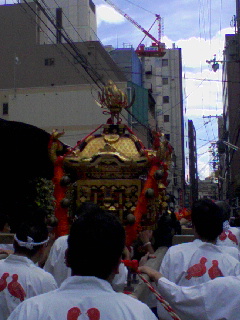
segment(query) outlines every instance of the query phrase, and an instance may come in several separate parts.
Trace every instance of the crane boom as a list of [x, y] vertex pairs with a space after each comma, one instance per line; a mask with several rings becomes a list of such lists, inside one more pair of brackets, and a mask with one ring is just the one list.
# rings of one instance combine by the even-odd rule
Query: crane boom
[[[147, 36], [153, 40], [156, 44], [160, 44], [160, 41], [158, 40], [153, 36], [138, 23], [127, 14], [125, 13], [112, 2], [113, 1], [107, 0], [103, 0], [111, 6], [119, 13], [123, 16], [129, 21], [133, 24], [139, 29]], [[156, 15], [156, 20], [159, 20], [160, 18], [160, 16], [158, 15]]]

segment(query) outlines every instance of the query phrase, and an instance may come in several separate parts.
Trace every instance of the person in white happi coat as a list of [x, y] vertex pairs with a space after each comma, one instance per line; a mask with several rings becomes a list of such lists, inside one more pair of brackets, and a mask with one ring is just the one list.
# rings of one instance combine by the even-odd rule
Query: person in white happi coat
[[58, 287], [52, 275], [35, 265], [41, 257], [45, 249], [48, 242], [48, 231], [46, 226], [43, 222], [37, 221], [35, 222], [25, 222], [20, 226], [15, 235], [13, 244], [14, 248], [14, 253], [9, 255], [6, 259], [0, 261], [0, 319], [5, 320], [16, 307], [23, 301], [31, 297], [54, 290]]
[[[163, 298], [167, 300], [171, 306], [182, 320], [239, 320], [240, 316], [240, 276], [234, 277], [236, 276], [219, 277], [199, 285], [187, 287], [177, 285], [164, 277], [161, 273], [146, 266], [142, 266], [138, 270], [145, 273], [150, 277], [152, 281], [155, 281], [157, 287], [157, 291], [161, 294]], [[160, 304], [158, 304], [158, 312], [162, 311]]]
[[[67, 247], [67, 241], [68, 235], [64, 236], [60, 236], [54, 243], [51, 249], [48, 257], [46, 262], [44, 266], [44, 270], [52, 274], [56, 281], [59, 287], [65, 279], [71, 275], [71, 269], [66, 266], [65, 259], [65, 254]], [[123, 291], [125, 285], [127, 281], [127, 275], [128, 271], [122, 262], [119, 267], [119, 273], [115, 275], [114, 279], [112, 281], [112, 285], [115, 291]], [[99, 209], [98, 205], [91, 202], [84, 202], [76, 212], [75, 217], [76, 220], [80, 216], [85, 213], [90, 213], [95, 211]]]
[[118, 269], [125, 244], [125, 232], [123, 227], [119, 221], [115, 216], [100, 209], [96, 210], [98, 211], [81, 215], [72, 225], [68, 239], [68, 247], [66, 255], [66, 260], [68, 265], [71, 269], [72, 275], [65, 280], [57, 290], [26, 300], [13, 311], [8, 320], [73, 320], [77, 319], [102, 320], [156, 320], [157, 318], [147, 306], [136, 299], [122, 293], [115, 292], [110, 283]]
[[229, 221], [231, 213], [231, 208], [229, 204], [227, 202], [223, 201], [216, 201], [216, 203], [220, 208], [222, 210], [223, 216], [223, 230], [221, 234], [219, 236], [217, 240], [217, 245], [234, 247], [238, 249], [240, 248], [240, 229], [236, 227], [231, 227], [229, 223]]
[[[223, 226], [222, 223], [223, 219], [221, 210], [211, 199], [202, 199], [193, 203], [192, 210], [192, 222], [196, 240], [192, 242], [180, 244], [170, 247], [164, 257], [160, 267], [160, 273], [164, 275], [165, 278], [181, 286], [191, 286], [212, 280], [218, 277], [229, 276], [229, 275], [236, 276], [240, 275], [240, 269], [239, 252], [236, 248], [222, 247], [216, 245], [217, 238], [222, 231]], [[161, 315], [161, 319], [165, 320], [170, 319], [169, 315], [159, 306], [158, 310]]]
[[[169, 280], [177, 284], [185, 286], [189, 286], [202, 283], [220, 276], [226, 276], [231, 275], [236, 276], [240, 274], [240, 263], [238, 259], [238, 250], [233, 248], [218, 246], [216, 244], [217, 239], [222, 230], [222, 213], [220, 208], [215, 203], [208, 199], [203, 199], [195, 202], [192, 207], [192, 221], [194, 233], [196, 238], [193, 242], [180, 244], [173, 246], [169, 249], [164, 257], [159, 271]], [[233, 251], [237, 252], [235, 258], [229, 254]]]

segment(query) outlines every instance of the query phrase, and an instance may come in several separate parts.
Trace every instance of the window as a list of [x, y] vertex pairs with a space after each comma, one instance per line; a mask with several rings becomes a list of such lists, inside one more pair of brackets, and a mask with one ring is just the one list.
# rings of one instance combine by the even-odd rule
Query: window
[[169, 122], [169, 115], [164, 115], [164, 122]]
[[162, 78], [162, 84], [164, 85], [168, 85], [168, 78]]
[[170, 141], [170, 134], [165, 134], [165, 136], [166, 140]]
[[168, 66], [168, 59], [162, 59], [162, 67], [167, 66]]
[[45, 60], [45, 66], [53, 66], [55, 63], [55, 59], [53, 58], [48, 58], [46, 59]]
[[163, 103], [169, 103], [169, 96], [163, 96]]
[[177, 176], [175, 173], [173, 179], [174, 181], [174, 185], [177, 186], [177, 181], [178, 183], [177, 179], [178, 181]]
[[8, 103], [3, 103], [3, 107], [2, 111], [3, 109], [2, 114], [4, 115], [8, 115], [9, 112]]

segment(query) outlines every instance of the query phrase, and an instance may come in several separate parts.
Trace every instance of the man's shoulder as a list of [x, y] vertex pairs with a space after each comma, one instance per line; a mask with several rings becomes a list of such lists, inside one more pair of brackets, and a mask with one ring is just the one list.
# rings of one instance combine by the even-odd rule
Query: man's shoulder
[[239, 249], [237, 247], [229, 246], [216, 246], [224, 253], [226, 253], [238, 255], [239, 253]]
[[67, 246], [68, 235], [64, 235], [66, 236], [62, 236], [56, 239], [52, 246], [51, 251], [57, 251], [66, 250]]
[[68, 235], [63, 235], [65, 236], [61, 236], [56, 239], [54, 243], [56, 246], [56, 244], [60, 245], [64, 243], [67, 243]]
[[181, 252], [186, 252], [184, 251], [189, 250], [196, 247], [194, 242], [188, 242], [186, 243], [185, 243], [174, 245], [169, 248], [167, 252], [169, 254], [175, 254]]
[[150, 316], [148, 317], [153, 316], [151, 319], [155, 319], [151, 310], [149, 308], [146, 304], [138, 300], [137, 298], [133, 297], [130, 295], [122, 293], [118, 292], [120, 293], [116, 293], [115, 297], [112, 302], [114, 306], [116, 301], [118, 301], [118, 305], [124, 308], [125, 306], [128, 310], [129, 307], [131, 310], [136, 310], [136, 311], [139, 315], [139, 316], [143, 314]]
[[37, 266], [33, 264], [32, 266], [31, 264], [31, 273], [34, 278], [37, 279], [37, 278], [43, 281], [45, 280], [46, 281], [52, 280], [55, 281], [53, 276], [48, 272], [44, 270], [44, 269]]

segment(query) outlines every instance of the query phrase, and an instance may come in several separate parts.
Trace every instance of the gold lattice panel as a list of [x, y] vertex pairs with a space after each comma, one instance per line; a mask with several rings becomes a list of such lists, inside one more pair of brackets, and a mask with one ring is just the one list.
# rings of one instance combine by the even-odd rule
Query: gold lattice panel
[[130, 180], [122, 179], [108, 180], [105, 179], [101, 180], [77, 180], [77, 206], [86, 201], [90, 201], [96, 203], [101, 207], [106, 210], [110, 211], [118, 216], [122, 223], [125, 224], [127, 215], [134, 212], [141, 189], [141, 181], [137, 179]]

